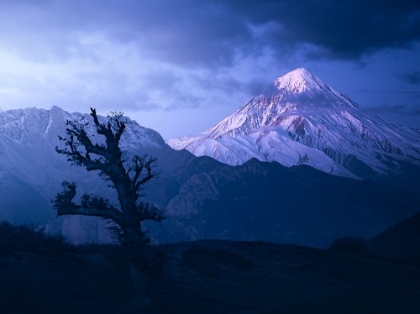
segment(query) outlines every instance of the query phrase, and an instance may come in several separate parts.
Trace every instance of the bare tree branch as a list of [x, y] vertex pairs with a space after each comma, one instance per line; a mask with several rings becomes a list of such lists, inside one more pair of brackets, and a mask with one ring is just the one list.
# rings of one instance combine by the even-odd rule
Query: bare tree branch
[[140, 221], [148, 220], [152, 220], [158, 222], [164, 221], [165, 217], [163, 211], [159, 209], [154, 206], [147, 203], [142, 203], [138, 204], [137, 209]]
[[75, 183], [71, 183], [66, 181], [62, 183], [63, 189], [62, 193], [58, 193], [54, 201], [54, 207], [57, 211], [57, 216], [72, 215], [94, 216], [112, 220], [119, 224], [121, 223], [123, 218], [121, 211], [109, 204], [110, 202], [101, 197], [92, 195], [85, 194], [83, 195], [81, 205], [76, 205], [73, 201], [76, 194], [76, 187]]
[[132, 158], [131, 163], [127, 162], [127, 157], [123, 157], [123, 152], [119, 146], [122, 135], [126, 127], [126, 121], [121, 113], [112, 113], [104, 124], [100, 122], [95, 109], [91, 108], [91, 116], [93, 120], [93, 128], [104, 140], [105, 144], [97, 144], [92, 141], [88, 128], [89, 124], [82, 119], [78, 121], [67, 121], [66, 136], [58, 138], [64, 143], [64, 148], [55, 147], [57, 152], [66, 156], [72, 164], [84, 167], [89, 171], [98, 170], [101, 176], [110, 181], [117, 192], [119, 209], [110, 204], [108, 200], [103, 197], [86, 193], [82, 197], [79, 205], [73, 201], [76, 195], [76, 183], [63, 182], [63, 191], [57, 194], [53, 202], [58, 216], [71, 215], [95, 216], [107, 219], [116, 223], [109, 228], [126, 248], [127, 256], [130, 267], [130, 278], [136, 290], [142, 294], [145, 290], [143, 276], [138, 271], [147, 272], [148, 264], [145, 254], [145, 246], [150, 242], [150, 238], [142, 228], [142, 221], [149, 220], [160, 222], [165, 218], [162, 211], [150, 204], [139, 201], [140, 195], [139, 191], [143, 189], [145, 184], [157, 175], [153, 168], [157, 158], [145, 156], [141, 157], [137, 155]]
[[130, 169], [134, 171], [134, 175], [131, 180], [132, 182], [132, 187], [135, 192], [142, 190], [144, 185], [153, 178], [159, 174], [155, 172], [152, 168], [157, 159], [153, 157], [149, 157], [147, 154], [142, 157], [137, 155], [133, 157], [132, 162], [135, 165]]
[[105, 144], [96, 144], [92, 141], [88, 131], [89, 123], [82, 119], [78, 121], [67, 121], [66, 137], [58, 137], [64, 144], [64, 149], [56, 147], [57, 152], [66, 156], [73, 164], [84, 167], [89, 171], [96, 170], [100, 171], [100, 175], [112, 182], [112, 187], [116, 188], [120, 210], [111, 205], [108, 200], [98, 196], [87, 194], [82, 195], [81, 204], [75, 204], [73, 200], [76, 194], [76, 188], [75, 183], [63, 182], [63, 191], [57, 194], [54, 203], [54, 207], [57, 211], [57, 216], [68, 215], [96, 216], [112, 220], [119, 226], [122, 233], [122, 242], [132, 245], [144, 245], [148, 238], [141, 228], [141, 223], [146, 220], [161, 222], [164, 218], [163, 212], [152, 205], [139, 201], [140, 195], [139, 191], [143, 190], [146, 183], [159, 174], [153, 168], [156, 162], [156, 158], [147, 155], [141, 156], [135, 155], [129, 163], [124, 157], [119, 145], [121, 137], [126, 127], [126, 121], [121, 113], [113, 113], [104, 124], [100, 122], [95, 109], [91, 108], [91, 114], [94, 128], [97, 134], [104, 137]]

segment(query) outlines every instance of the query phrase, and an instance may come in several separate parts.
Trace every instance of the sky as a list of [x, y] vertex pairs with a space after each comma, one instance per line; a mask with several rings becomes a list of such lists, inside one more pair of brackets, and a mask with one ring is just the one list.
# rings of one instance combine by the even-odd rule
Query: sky
[[0, 109], [5, 110], [32, 107], [49, 109], [53, 106], [58, 106], [69, 112], [88, 112], [91, 106], [104, 115], [112, 111], [120, 111], [144, 126], [156, 130], [166, 139], [204, 131], [235, 111], [277, 78], [296, 68], [303, 67], [334, 88], [358, 103], [367, 113], [376, 115], [398, 124], [420, 128], [420, 1], [416, 0], [213, 0], [23, 0], [4, 1], [0, 2]]

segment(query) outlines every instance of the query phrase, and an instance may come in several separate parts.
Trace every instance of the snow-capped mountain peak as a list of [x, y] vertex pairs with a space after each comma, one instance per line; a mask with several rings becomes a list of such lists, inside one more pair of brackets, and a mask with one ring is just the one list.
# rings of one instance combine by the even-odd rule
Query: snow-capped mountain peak
[[[256, 129], [269, 127], [287, 123], [288, 120], [293, 127], [302, 127], [302, 116], [318, 116], [322, 114], [332, 114], [335, 112], [344, 112], [357, 110], [361, 108], [349, 99], [333, 89], [307, 70], [303, 68], [299, 68], [277, 79], [271, 84], [259, 95], [251, 99], [234, 113], [220, 122], [212, 128], [200, 134], [199, 137], [204, 138], [222, 138], [232, 136], [239, 136], [251, 133]], [[185, 137], [177, 139], [169, 140], [167, 143], [176, 149], [184, 149], [193, 138], [194, 141], [196, 137]]]
[[386, 175], [399, 172], [403, 163], [420, 164], [420, 131], [394, 125], [374, 116], [366, 116], [358, 105], [303, 68], [299, 68], [277, 79], [259, 95], [253, 98], [235, 112], [210, 129], [196, 136], [173, 139], [166, 141], [173, 149], [186, 149], [198, 156], [207, 155], [223, 162], [234, 165], [243, 163], [251, 158], [256, 158], [262, 161], [276, 161], [286, 166], [306, 164], [326, 172], [338, 175], [352, 177], [366, 177], [366, 173]]
[[[30, 108], [9, 110], [0, 112], [0, 140], [3, 141], [7, 140], [24, 145], [34, 146], [46, 141], [53, 145], [59, 144], [58, 135], [64, 135], [67, 120], [80, 119], [84, 119], [91, 122], [88, 129], [93, 129], [91, 118], [89, 114], [76, 113], [70, 113], [65, 111], [57, 106], [53, 106], [50, 110], [35, 108]], [[160, 147], [165, 146], [164, 140], [156, 131], [139, 126], [137, 122], [125, 117], [128, 126], [122, 138], [121, 144], [125, 147]], [[100, 116], [99, 119], [104, 121], [105, 117]]]
[[280, 90], [284, 89], [290, 92], [299, 93], [307, 91], [309, 89], [318, 88], [323, 85], [321, 81], [304, 68], [298, 68], [290, 72], [274, 81], [273, 84], [275, 86]]
[[277, 104], [284, 105], [288, 103], [292, 103], [300, 109], [310, 108], [341, 109], [351, 110], [360, 108], [358, 105], [325, 83], [320, 79], [304, 68], [298, 68], [277, 79], [269, 86], [264, 90], [262, 94], [255, 98], [281, 98], [282, 102]]

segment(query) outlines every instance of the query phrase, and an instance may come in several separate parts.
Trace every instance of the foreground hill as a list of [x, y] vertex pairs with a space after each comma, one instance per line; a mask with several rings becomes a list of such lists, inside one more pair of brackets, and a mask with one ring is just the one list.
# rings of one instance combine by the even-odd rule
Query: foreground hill
[[[230, 314], [319, 313], [385, 313], [399, 313], [412, 314], [420, 312], [420, 268], [368, 257], [300, 246], [258, 242], [197, 241], [170, 245], [165, 248], [167, 254], [155, 271], [150, 284], [149, 296], [156, 309], [156, 313], [210, 313]], [[15, 237], [7, 239], [3, 230], [0, 242], [0, 301], [1, 313], [130, 313], [128, 307], [131, 295], [125, 263], [119, 246], [95, 247], [75, 247], [53, 242], [46, 247], [42, 239], [28, 241], [32, 245], [26, 245], [24, 236], [17, 244]]]

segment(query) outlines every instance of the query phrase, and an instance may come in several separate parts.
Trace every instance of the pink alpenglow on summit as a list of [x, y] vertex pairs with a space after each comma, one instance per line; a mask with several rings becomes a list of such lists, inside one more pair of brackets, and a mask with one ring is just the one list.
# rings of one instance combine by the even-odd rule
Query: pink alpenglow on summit
[[420, 166], [420, 131], [393, 124], [377, 117], [365, 115], [360, 106], [329, 86], [305, 69], [299, 68], [277, 79], [260, 94], [254, 97], [232, 114], [210, 129], [197, 135], [171, 139], [166, 142], [174, 149], [185, 149], [197, 156], [207, 155], [227, 164], [239, 165], [252, 158], [268, 162], [275, 161], [288, 167], [304, 164], [334, 175], [356, 178], [366, 178], [366, 173], [376, 173], [380, 175], [398, 174], [403, 163], [407, 163]]

